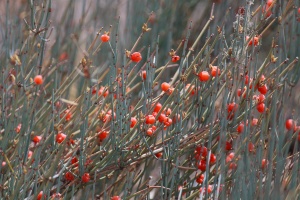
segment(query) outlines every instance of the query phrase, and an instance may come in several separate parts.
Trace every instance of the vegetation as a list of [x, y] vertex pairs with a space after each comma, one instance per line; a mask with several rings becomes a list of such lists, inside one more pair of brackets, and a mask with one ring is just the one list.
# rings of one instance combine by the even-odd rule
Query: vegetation
[[295, 0], [282, 0], [206, 1], [163, 0], [157, 1], [82, 1], [64, 0], [65, 7], [51, 0], [20, 1], [18, 5], [8, 0], [2, 3], [6, 9], [0, 18], [1, 34], [0, 64], [2, 73], [0, 80], [1, 92], [0, 155], [0, 195], [2, 199], [185, 199], [299, 199], [299, 169], [300, 163], [298, 149], [300, 138], [298, 88], [300, 73], [298, 60], [300, 41], [300, 3]]

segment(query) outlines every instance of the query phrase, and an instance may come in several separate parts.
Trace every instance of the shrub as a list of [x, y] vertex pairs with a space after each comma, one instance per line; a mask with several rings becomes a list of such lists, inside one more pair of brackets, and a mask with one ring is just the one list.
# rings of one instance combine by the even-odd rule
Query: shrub
[[[3, 46], [0, 56], [2, 71], [1, 82], [1, 158], [1, 198], [6, 199], [69, 199], [76, 197], [83, 199], [193, 199], [197, 198], [242, 199], [261, 197], [265, 199], [290, 197], [297, 199], [299, 191], [299, 166], [298, 143], [300, 136], [297, 124], [299, 116], [294, 100], [299, 76], [298, 52], [300, 26], [298, 1], [262, 1], [244, 0], [229, 8], [230, 1], [207, 2], [210, 11], [203, 18], [200, 32], [194, 26], [195, 22], [189, 22], [187, 28], [182, 28], [187, 22], [185, 10], [198, 10], [196, 2], [174, 1], [161, 2], [127, 1], [128, 5], [126, 29], [122, 29], [122, 18], [114, 19], [105, 14], [103, 19], [114, 25], [103, 28], [93, 20], [99, 18], [100, 3], [88, 8], [85, 1], [80, 5], [83, 11], [78, 24], [74, 21], [78, 10], [75, 1], [70, 0], [61, 19], [52, 25], [50, 19], [55, 18], [51, 0], [40, 1], [21, 1], [21, 7], [12, 15], [8, 10], [10, 2], [5, 3], [7, 7], [2, 39]], [[148, 8], [162, 7], [147, 15], [148, 19], [139, 16], [139, 11], [146, 13]], [[96, 34], [87, 34], [93, 24], [97, 29]], [[176, 12], [182, 12], [184, 17], [177, 16]]]

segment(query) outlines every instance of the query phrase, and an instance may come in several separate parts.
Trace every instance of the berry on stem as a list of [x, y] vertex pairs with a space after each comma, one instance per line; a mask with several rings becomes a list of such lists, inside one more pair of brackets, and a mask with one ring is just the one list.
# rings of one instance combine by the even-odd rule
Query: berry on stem
[[43, 84], [43, 79], [42, 75], [38, 75], [34, 77], [34, 81], [36, 85], [40, 85]]
[[210, 76], [208, 72], [206, 71], [201, 71], [200, 73], [199, 71], [198, 77], [201, 82], [205, 82], [209, 80], [210, 78]]
[[110, 36], [108, 34], [105, 34], [101, 35], [101, 41], [104, 42], [108, 42], [110, 40]]
[[134, 62], [140, 62], [142, 59], [142, 57], [140, 53], [139, 52], [135, 52], [131, 54], [130, 57], [133, 63]]
[[85, 183], [86, 183], [90, 181], [90, 177], [89, 173], [84, 173], [82, 177], [82, 182]]

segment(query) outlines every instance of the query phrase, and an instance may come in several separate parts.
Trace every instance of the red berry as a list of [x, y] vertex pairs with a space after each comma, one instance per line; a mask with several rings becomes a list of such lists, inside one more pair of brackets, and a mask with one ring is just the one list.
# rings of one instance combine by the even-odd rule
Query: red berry
[[154, 155], [158, 158], [162, 157], [162, 153], [160, 152], [159, 152]]
[[237, 132], [240, 133], [242, 133], [244, 130], [244, 123], [240, 123], [237, 128]]
[[136, 124], [137, 123], [137, 119], [135, 117], [131, 117], [131, 122], [130, 127], [133, 128]]
[[142, 59], [142, 57], [140, 53], [139, 52], [135, 52], [131, 54], [131, 58], [132, 62], [140, 62]]
[[42, 75], [37, 75], [36, 77], [35, 75], [34, 81], [36, 85], [40, 85], [43, 84], [43, 79]]
[[258, 122], [258, 119], [257, 118], [253, 118], [251, 124], [252, 126], [256, 126]]
[[158, 103], [155, 105], [155, 107], [153, 111], [157, 113], [161, 110], [162, 106], [162, 104]]
[[101, 41], [104, 42], [108, 42], [110, 40], [110, 36], [108, 34], [105, 34], [101, 35]]
[[156, 121], [154, 116], [152, 115], [147, 115], [145, 118], [146, 125], [147, 124], [154, 124]]
[[64, 133], [58, 133], [56, 136], [56, 142], [60, 144], [61, 143], [65, 140], [66, 136]]
[[171, 60], [172, 62], [176, 62], [180, 60], [180, 57], [177, 55], [173, 55]]
[[73, 181], [74, 179], [74, 175], [70, 172], [66, 172], [65, 175], [65, 179], [68, 181]]
[[[259, 37], [254, 37], [254, 40], [252, 37], [248, 44], [248, 46], [252, 46], [253, 44], [253, 40], [254, 42], [254, 46], [257, 46], [259, 43]], [[246, 39], [247, 42], [249, 40], [249, 36], [247, 36]]]
[[231, 162], [235, 155], [232, 151], [226, 158], [226, 163]]
[[110, 200], [120, 200], [122, 199], [118, 196], [114, 196], [110, 198], [112, 199]]
[[202, 146], [198, 146], [197, 148], [196, 146], [196, 152], [202, 156], [202, 157], [206, 157], [208, 155], [208, 151], [206, 147]]
[[248, 147], [249, 152], [254, 152], [255, 147], [253, 143], [251, 142], [249, 142]]
[[198, 77], [201, 82], [205, 82], [209, 80], [210, 78], [210, 76], [208, 72], [206, 71], [201, 71], [200, 73], [199, 71]]
[[101, 141], [102, 141], [108, 137], [108, 132], [106, 131], [101, 131], [100, 133], [99, 131], [98, 137], [100, 140]]
[[261, 94], [260, 94], [257, 99], [258, 99], [258, 101], [259, 103], [263, 103], [265, 100], [265, 95]]
[[293, 120], [292, 119], [288, 119], [287, 118], [286, 123], [285, 125], [287, 130], [289, 130], [293, 129], [295, 125]]
[[233, 103], [228, 104], [227, 109], [228, 113], [234, 112], [233, 113], [236, 111], [237, 111], [238, 108], [238, 104], [237, 104], [233, 102]]
[[256, 106], [258, 107], [256, 107], [258, 112], [263, 113], [265, 109], [265, 104], [264, 103], [260, 103]]
[[142, 79], [145, 80], [146, 80], [147, 74], [145, 70], [143, 70], [142, 73]]
[[165, 92], [169, 90], [170, 86], [170, 84], [165, 82], [164, 81], [161, 85], [162, 92], [163, 91]]
[[263, 169], [268, 165], [268, 161], [266, 159], [262, 159], [261, 168]]
[[82, 177], [82, 182], [85, 183], [86, 183], [90, 181], [90, 177], [89, 173], [84, 173]]
[[[41, 200], [43, 198], [43, 199], [46, 199], [46, 195], [43, 195], [43, 191], [40, 191], [39, 194], [37, 195], [37, 200]], [[44, 197], [44, 198], [43, 197]]]
[[218, 76], [216, 75], [220, 76], [221, 72], [221, 70], [216, 66], [212, 66], [211, 69], [211, 75], [214, 77]]
[[225, 146], [225, 150], [230, 151], [228, 150], [232, 150], [232, 146], [231, 142], [227, 141], [226, 140]]
[[78, 165], [78, 161], [77, 157], [73, 157], [71, 160], [71, 164], [73, 164], [71, 165], [76, 164], [73, 166], [77, 167]]
[[29, 150], [28, 153], [27, 157], [29, 158], [27, 159], [31, 159], [31, 158], [33, 154], [33, 152]]
[[258, 87], [258, 91], [262, 94], [266, 94], [268, 92], [268, 88], [266, 84], [262, 85], [264, 86]]
[[200, 174], [196, 179], [196, 181], [198, 184], [202, 184], [204, 179], [204, 174]]
[[149, 128], [146, 132], [146, 134], [150, 137], [153, 135], [154, 131], [152, 128]]
[[189, 91], [186, 91], [191, 94], [189, 95], [194, 95], [196, 91], [195, 86], [190, 84], [187, 84], [185, 88], [185, 89]]
[[206, 161], [205, 160], [201, 160], [199, 164], [198, 165], [198, 169], [202, 171], [205, 171], [206, 169]]
[[210, 156], [210, 162], [209, 160], [210, 164], [214, 164], [216, 161], [216, 157], [212, 152]]
[[245, 75], [245, 85], [248, 85], [249, 81], [249, 76], [247, 75]]
[[160, 116], [158, 118], [158, 119], [160, 123], [164, 123], [167, 119], [166, 115], [164, 113], [160, 114]]
[[34, 136], [32, 140], [35, 144], [39, 143], [41, 141], [42, 137], [40, 136]]

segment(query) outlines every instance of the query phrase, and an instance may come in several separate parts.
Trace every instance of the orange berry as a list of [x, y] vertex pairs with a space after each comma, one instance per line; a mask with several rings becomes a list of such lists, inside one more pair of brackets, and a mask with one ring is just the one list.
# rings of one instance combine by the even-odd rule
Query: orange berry
[[142, 60], [142, 57], [140, 53], [139, 52], [136, 52], [132, 53], [130, 57], [133, 63], [134, 62], [138, 62]]
[[[253, 39], [252, 37], [248, 44], [248, 46], [252, 46], [253, 44], [253, 40], [254, 42], [254, 46], [257, 46], [259, 43], [259, 37], [254, 37]], [[247, 42], [249, 40], [249, 36], [247, 36], [246, 39]]]
[[169, 90], [170, 86], [170, 84], [165, 82], [164, 81], [161, 85], [162, 92], [163, 91], [165, 92]]
[[201, 71], [200, 73], [199, 71], [198, 77], [201, 82], [205, 82], [209, 80], [210, 78], [210, 76], [208, 72], [206, 71]]
[[108, 42], [110, 40], [110, 36], [108, 34], [105, 34], [101, 35], [101, 41], [104, 42]]
[[35, 75], [34, 81], [36, 85], [40, 85], [43, 84], [43, 79], [42, 75], [37, 75], [36, 77]]
[[151, 137], [153, 135], [154, 131], [152, 128], [149, 128], [146, 132], [147, 135]]
[[136, 124], [137, 123], [137, 119], [135, 117], [131, 117], [131, 122], [130, 127], [133, 128]]
[[64, 133], [58, 133], [56, 136], [56, 142], [60, 144], [61, 143], [65, 140], [66, 136]]
[[42, 137], [40, 136], [34, 136], [32, 140], [35, 144], [39, 143], [41, 141]]
[[152, 115], [147, 115], [145, 118], [146, 125], [147, 124], [154, 124], [155, 122], [156, 121], [154, 116]]
[[214, 77], [218, 76], [216, 75], [220, 76], [221, 72], [221, 70], [216, 66], [212, 66], [211, 69], [211, 75]]
[[110, 198], [112, 199], [110, 200], [120, 200], [122, 199], [118, 196], [114, 196]]
[[171, 60], [172, 62], [176, 62], [180, 60], [180, 57], [177, 55], [173, 55]]
[[159, 112], [162, 107], [162, 104], [158, 103], [155, 105], [155, 107], [153, 111], [157, 113]]

